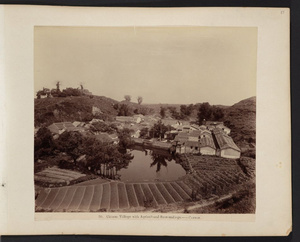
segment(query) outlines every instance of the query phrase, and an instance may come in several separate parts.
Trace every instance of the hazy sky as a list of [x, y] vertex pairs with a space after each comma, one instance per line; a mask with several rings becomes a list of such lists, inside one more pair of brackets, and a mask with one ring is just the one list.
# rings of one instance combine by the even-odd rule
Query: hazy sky
[[78, 87], [81, 83], [94, 94], [106, 96], [121, 101], [126, 93], [132, 96], [132, 101], [136, 101], [136, 96], [142, 96], [145, 103], [162, 103], [187, 104], [207, 101], [211, 104], [218, 104], [231, 105], [243, 99], [256, 95], [257, 28], [215, 27], [64, 27], [35, 27], [34, 53], [35, 91], [44, 87], [55, 88], [56, 80], [61, 82], [61, 89], [68, 87]]

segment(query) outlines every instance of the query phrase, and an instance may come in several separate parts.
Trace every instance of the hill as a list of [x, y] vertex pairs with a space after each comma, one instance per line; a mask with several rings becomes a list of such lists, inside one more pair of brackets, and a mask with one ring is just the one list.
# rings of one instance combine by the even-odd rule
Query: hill
[[[58, 97], [38, 99], [34, 99], [34, 104], [35, 126], [39, 126], [43, 124], [48, 125], [54, 122], [68, 121], [72, 122], [76, 120], [79, 121], [87, 121], [93, 118], [101, 118], [106, 120], [111, 118], [117, 115], [117, 111], [113, 106], [118, 103], [118, 101], [102, 96], [79, 96], [75, 97], [73, 96], [71, 97]], [[93, 112], [93, 106], [94, 108], [94, 115]]]
[[[102, 96], [97, 96], [80, 96], [58, 97], [35, 99], [34, 102], [35, 126], [36, 127], [43, 125], [47, 125], [51, 124], [55, 122], [62, 122], [67, 121], [71, 122], [76, 121], [89, 121], [93, 118], [99, 118], [105, 120], [112, 120], [118, 115], [125, 115], [130, 116], [134, 114], [141, 114], [145, 115], [153, 113], [153, 110], [145, 105], [127, 101], [123, 101], [119, 102], [113, 99]], [[126, 114], [122, 114], [119, 110], [124, 109], [123, 105], [126, 106]]]
[[225, 124], [231, 129], [231, 135], [232, 137], [239, 147], [244, 148], [254, 148], [256, 139], [256, 97], [252, 97], [241, 101], [235, 104], [230, 107], [223, 109], [224, 115], [225, 113], [223, 120]]

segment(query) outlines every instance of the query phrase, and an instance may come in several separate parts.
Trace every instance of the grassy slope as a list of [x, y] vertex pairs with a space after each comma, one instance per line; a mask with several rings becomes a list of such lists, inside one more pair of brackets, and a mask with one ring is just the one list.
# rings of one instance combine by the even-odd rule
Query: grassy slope
[[229, 128], [231, 128], [231, 136], [237, 144], [238, 146], [243, 148], [247, 148], [251, 147], [251, 144], [255, 144], [256, 132], [256, 97], [252, 97], [241, 101], [228, 108], [223, 109], [225, 114], [224, 121], [229, 121], [230, 123]]
[[115, 117], [118, 112], [114, 107], [115, 104], [124, 104], [128, 106], [130, 111], [130, 114], [134, 114], [135, 109], [139, 110], [139, 112], [147, 114], [152, 114], [153, 110], [147, 106], [142, 104], [142, 105], [132, 102], [125, 101], [119, 102], [110, 98], [102, 96], [94, 96], [91, 98], [88, 96], [78, 96], [76, 97], [60, 97], [37, 99], [34, 100], [35, 104], [35, 126], [39, 126], [42, 124], [48, 125], [54, 122], [71, 121], [69, 122], [78, 121], [84, 121], [87, 119], [91, 119], [92, 111], [92, 106], [99, 108], [103, 114], [97, 117], [100, 118], [109, 119]]
[[92, 107], [94, 106], [98, 108], [103, 112], [104, 116], [114, 116], [118, 113], [113, 107], [114, 104], [119, 102], [112, 99], [100, 96], [93, 96], [93, 98], [86, 96], [78, 96], [80, 97], [53, 98], [35, 99], [35, 126], [40, 126], [38, 125], [44, 124], [48, 125], [54, 122], [68, 121], [83, 120], [92, 113]]

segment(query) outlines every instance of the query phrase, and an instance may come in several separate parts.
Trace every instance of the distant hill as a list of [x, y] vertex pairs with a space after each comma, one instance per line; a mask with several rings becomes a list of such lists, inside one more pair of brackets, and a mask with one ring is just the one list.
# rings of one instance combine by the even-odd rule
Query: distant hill
[[255, 112], [256, 110], [256, 97], [252, 97], [242, 100], [239, 102], [231, 106], [231, 108], [242, 110], [246, 110]]
[[235, 104], [230, 107], [223, 109], [224, 115], [223, 121], [231, 128], [231, 135], [234, 140], [238, 146], [242, 148], [255, 147], [256, 135], [256, 97], [250, 97], [252, 98], [245, 99]]
[[[48, 125], [54, 122], [68, 121], [72, 122], [76, 120], [79, 121], [86, 121], [91, 119], [95, 116], [99, 117], [97, 118], [109, 119], [117, 115], [117, 111], [113, 106], [118, 103], [118, 101], [102, 96], [78, 96], [76, 97], [58, 97], [38, 99], [34, 99], [34, 104], [35, 126], [39, 126], [42, 124]], [[94, 116], [92, 112], [93, 108], [100, 111]]]

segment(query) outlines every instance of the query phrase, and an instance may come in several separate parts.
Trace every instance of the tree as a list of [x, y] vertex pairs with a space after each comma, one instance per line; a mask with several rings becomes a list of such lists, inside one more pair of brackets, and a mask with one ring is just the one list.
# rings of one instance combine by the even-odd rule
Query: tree
[[126, 101], [130, 102], [131, 100], [131, 96], [129, 95], [125, 95], [124, 98]]
[[157, 165], [156, 166], [156, 172], [159, 172], [161, 168], [161, 166], [163, 166], [167, 167], [167, 162], [165, 161], [165, 157], [162, 155], [157, 154], [153, 153], [152, 153], [151, 157], [153, 161], [150, 165], [150, 167]]
[[201, 125], [203, 122], [203, 120], [209, 120], [211, 117], [212, 113], [212, 109], [209, 103], [207, 102], [203, 103], [202, 103], [199, 108], [197, 115], [199, 125]]
[[163, 119], [165, 116], [165, 114], [166, 108], [162, 107], [160, 107], [160, 114]]
[[180, 113], [182, 118], [187, 117], [185, 116], [190, 116], [193, 110], [193, 104], [189, 104], [191, 105], [186, 106], [188, 105], [181, 105], [180, 108]]
[[77, 160], [81, 155], [85, 154], [84, 149], [84, 137], [78, 132], [65, 132], [61, 134], [57, 140], [56, 145], [57, 145], [57, 149], [68, 154], [73, 160], [75, 165], [77, 164]]
[[145, 127], [141, 129], [140, 132], [140, 138], [148, 138], [149, 130], [147, 127]]
[[43, 94], [41, 95], [46, 95], [48, 99], [50, 97], [51, 93], [50, 89], [48, 88], [44, 88], [43, 86], [43, 89], [41, 93]]
[[92, 123], [94, 124], [90, 126], [91, 131], [96, 132], [103, 132], [112, 133], [118, 129], [112, 125], [108, 125], [107, 123], [103, 122], [95, 122], [97, 123]]
[[131, 136], [132, 130], [127, 128], [125, 128], [121, 130], [118, 132], [119, 144], [118, 142], [119, 147], [119, 151], [124, 152], [125, 149], [125, 152], [128, 147], [129, 149], [129, 146], [133, 145], [133, 141], [131, 140]]
[[124, 104], [120, 104], [122, 105], [119, 105], [118, 116], [130, 116], [131, 114], [130, 110], [128, 106], [129, 105]]
[[113, 104], [113, 108], [116, 110], [120, 109], [119, 108], [119, 107], [118, 103], [114, 103], [116, 104]]
[[190, 104], [187, 109], [189, 110], [187, 111], [191, 114], [193, 112], [194, 106], [193, 104]]
[[44, 156], [51, 155], [55, 147], [54, 141], [51, 133], [48, 128], [44, 127], [43, 127], [39, 129], [35, 136], [34, 141], [34, 161], [36, 161], [40, 158]]
[[141, 104], [143, 100], [144, 99], [140, 96], [138, 96], [137, 99], [139, 105], [141, 105]]
[[43, 91], [41, 90], [39, 90], [36, 95], [38, 100], [39, 99], [42, 97], [40, 96], [44, 96], [45, 95]]
[[134, 159], [132, 155], [126, 151], [122, 153], [118, 151], [118, 146], [111, 144], [105, 144], [99, 141], [92, 137], [87, 137], [85, 141], [85, 148], [87, 164], [87, 168], [93, 171], [97, 174], [105, 176], [114, 180], [118, 170], [122, 168], [126, 168], [131, 160]]
[[83, 93], [79, 90], [74, 88], [67, 88], [63, 90], [63, 93], [67, 94], [65, 95], [68, 96], [81, 96], [82, 94]]
[[57, 92], [60, 92], [60, 81], [57, 81], [56, 84], [56, 88]]
[[218, 107], [213, 106], [212, 108], [213, 118], [214, 121], [218, 121], [222, 119], [224, 117], [224, 113], [222, 109]]
[[150, 136], [152, 137], [159, 138], [163, 138], [165, 133], [165, 132], [169, 130], [169, 127], [163, 124], [161, 120], [158, 121], [158, 122], [154, 124], [152, 128], [150, 130]]
[[172, 117], [176, 119], [181, 119], [181, 115], [180, 114], [177, 110], [176, 108], [177, 107], [172, 106], [168, 107], [168, 108], [170, 112]]

